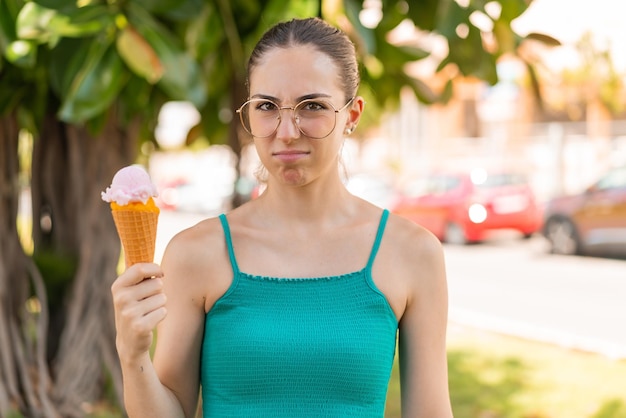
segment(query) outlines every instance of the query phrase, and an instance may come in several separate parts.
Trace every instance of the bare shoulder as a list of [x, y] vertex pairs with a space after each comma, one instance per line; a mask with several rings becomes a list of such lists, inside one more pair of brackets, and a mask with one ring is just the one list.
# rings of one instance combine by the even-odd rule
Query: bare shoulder
[[385, 233], [391, 250], [397, 255], [397, 262], [408, 267], [420, 267], [413, 272], [419, 271], [423, 268], [434, 263], [438, 264], [443, 261], [443, 248], [440, 242], [431, 232], [419, 225], [407, 219], [391, 213]]
[[223, 244], [223, 230], [218, 218], [209, 218], [199, 222], [196, 224], [177, 233], [168, 244], [165, 256], [169, 252], [176, 252], [180, 256], [185, 256], [185, 254], [193, 256], [195, 252], [202, 252], [202, 245], [218, 245]]
[[221, 288], [227, 288], [232, 275], [222, 227], [218, 218], [209, 218], [176, 234], [168, 244], [163, 257], [162, 265], [166, 278], [165, 284], [175, 282], [176, 286], [167, 286], [174, 288], [176, 292], [186, 291], [194, 295], [194, 300], [199, 300], [200, 295], [205, 304], [216, 297], [209, 294], [214, 292], [218, 295]]
[[373, 277], [377, 285], [387, 297], [398, 319], [403, 319], [415, 301], [432, 299], [447, 288], [444, 260], [443, 248], [440, 242], [431, 232], [407, 219], [392, 213], [389, 217], [373, 273]]
[[[403, 416], [420, 417], [452, 417], [449, 399], [446, 350], [446, 334], [448, 302], [447, 297], [447, 283], [442, 245], [434, 235], [422, 227], [400, 216], [392, 215], [389, 220], [389, 227], [385, 232], [386, 248], [385, 252], [387, 263], [394, 262], [390, 276], [401, 291], [394, 294], [392, 288], [390, 295], [403, 303], [398, 311], [399, 325], [399, 340], [398, 344], [402, 381], [402, 408]], [[389, 298], [393, 304], [394, 299]]]

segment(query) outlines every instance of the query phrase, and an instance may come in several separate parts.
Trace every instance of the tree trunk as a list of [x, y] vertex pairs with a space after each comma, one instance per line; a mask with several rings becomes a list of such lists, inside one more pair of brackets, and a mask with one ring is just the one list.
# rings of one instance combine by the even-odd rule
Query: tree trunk
[[120, 245], [108, 205], [100, 199], [100, 194], [110, 183], [112, 177], [119, 168], [134, 162], [138, 148], [137, 124], [122, 129], [113, 116], [100, 134], [92, 136], [87, 129], [58, 122], [52, 115], [45, 121], [41, 137], [36, 139], [33, 153], [32, 192], [34, 253], [32, 258], [25, 254], [20, 243], [16, 224], [19, 198], [18, 126], [14, 115], [0, 117], [0, 270], [0, 416], [4, 417], [16, 412], [32, 418], [85, 417], [92, 402], [102, 400], [106, 386], [112, 387], [120, 405], [122, 394], [120, 369], [115, 349], [115, 335], [110, 287], [116, 276], [120, 252]]
[[[0, 416], [8, 416], [13, 412], [20, 411], [33, 418], [57, 416], [49, 399], [50, 379], [45, 354], [47, 319], [47, 300], [43, 280], [35, 266], [23, 251], [17, 231], [18, 205], [20, 194], [18, 148], [19, 132], [15, 114], [11, 114], [0, 117], [0, 193], [1, 197], [0, 216]], [[27, 309], [27, 302], [32, 294], [38, 302], [40, 309]]]
[[[228, 140], [228, 144], [235, 154], [237, 158], [237, 162], [235, 166], [237, 177], [236, 183], [240, 180], [241, 174], [241, 163], [242, 151], [245, 146], [251, 144], [252, 140], [243, 134], [243, 129], [238, 120], [234, 120], [229, 124]], [[235, 74], [232, 78], [230, 87], [231, 91], [231, 107], [232, 115], [236, 115], [236, 110], [240, 104], [244, 103], [247, 99], [248, 94], [244, 74], [240, 72]], [[250, 197], [240, 195], [236, 190], [231, 203], [234, 209], [244, 203]], [[238, 116], [233, 117], [238, 118]]]
[[117, 400], [121, 403], [121, 374], [115, 348], [115, 336], [110, 286], [115, 278], [120, 252], [120, 243], [110, 213], [109, 205], [101, 200], [100, 194], [109, 184], [115, 172], [123, 166], [133, 163], [137, 154], [138, 140], [136, 126], [122, 129], [113, 114], [100, 134], [91, 135], [86, 128], [62, 123], [51, 116], [46, 122], [45, 133], [36, 144], [33, 165], [33, 219], [41, 220], [34, 229], [35, 254], [51, 256], [62, 263], [74, 262], [72, 268], [63, 270], [72, 274], [68, 281], [61, 277], [62, 298], [55, 300], [55, 326], [50, 328], [50, 335], [56, 342], [50, 345], [54, 385], [53, 396], [54, 402], [63, 417], [82, 417], [91, 403], [101, 399], [108, 378], [115, 389]]

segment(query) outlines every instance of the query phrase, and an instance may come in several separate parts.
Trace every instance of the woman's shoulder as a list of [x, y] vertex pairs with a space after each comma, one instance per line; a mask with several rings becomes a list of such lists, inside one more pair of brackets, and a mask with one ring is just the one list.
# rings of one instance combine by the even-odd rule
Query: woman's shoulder
[[398, 319], [403, 318], [412, 302], [423, 295], [433, 294], [433, 289], [445, 283], [445, 272], [442, 246], [438, 239], [426, 229], [401, 216], [391, 213], [388, 218], [373, 268], [372, 275], [374, 282], [387, 298]]
[[209, 218], [179, 232], [171, 239], [166, 248], [162, 261], [162, 266], [166, 275], [174, 276], [178, 282], [189, 286], [189, 290], [202, 291], [206, 290], [207, 286], [215, 286], [222, 280], [232, 275], [223, 231], [219, 218]]
[[219, 218], [215, 217], [205, 219], [179, 232], [171, 239], [166, 248], [166, 252], [174, 252], [177, 257], [185, 258], [194, 256], [205, 253], [214, 253], [215, 248], [223, 246], [224, 240], [223, 229]]
[[398, 215], [390, 214], [383, 241], [385, 258], [388, 262], [386, 264], [404, 284], [413, 289], [423, 288], [426, 283], [431, 284], [445, 279], [445, 266], [443, 246], [439, 240], [429, 231], [423, 227], [409, 220]]
[[430, 257], [434, 254], [443, 252], [441, 243], [430, 231], [408, 219], [401, 216], [390, 213], [385, 233], [391, 238], [390, 241], [394, 243], [394, 250], [412, 259], [426, 257]]

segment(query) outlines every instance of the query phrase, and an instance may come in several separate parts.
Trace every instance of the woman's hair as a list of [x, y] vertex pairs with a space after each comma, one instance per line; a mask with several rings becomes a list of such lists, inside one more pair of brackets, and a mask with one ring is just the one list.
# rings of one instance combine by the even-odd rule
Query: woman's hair
[[252, 52], [248, 64], [248, 84], [252, 72], [266, 53], [275, 48], [287, 48], [302, 45], [310, 45], [331, 58], [334, 62], [339, 72], [341, 85], [347, 100], [355, 96], [359, 85], [360, 78], [354, 45], [345, 33], [319, 18], [313, 17], [304, 19], [295, 19], [277, 24], [268, 30], [259, 41]]

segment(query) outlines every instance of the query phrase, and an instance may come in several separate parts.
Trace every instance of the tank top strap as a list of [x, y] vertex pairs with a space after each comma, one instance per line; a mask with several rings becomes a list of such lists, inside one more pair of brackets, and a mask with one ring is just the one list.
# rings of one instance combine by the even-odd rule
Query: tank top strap
[[219, 217], [224, 233], [229, 255], [231, 266], [236, 277], [239, 273], [238, 265], [236, 260], [232, 243], [232, 239], [229, 225], [225, 214], [220, 214]]
[[376, 236], [369, 258], [366, 268], [367, 271], [371, 273], [371, 270], [380, 245], [385, 228], [387, 220], [389, 215], [389, 211], [385, 208], [382, 213], [377, 232]]

